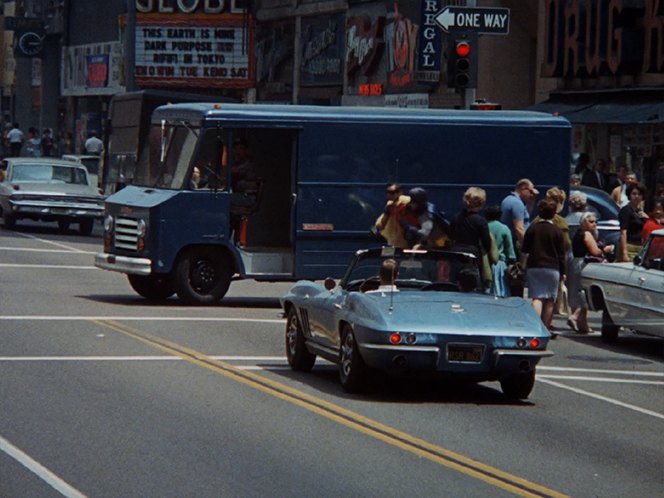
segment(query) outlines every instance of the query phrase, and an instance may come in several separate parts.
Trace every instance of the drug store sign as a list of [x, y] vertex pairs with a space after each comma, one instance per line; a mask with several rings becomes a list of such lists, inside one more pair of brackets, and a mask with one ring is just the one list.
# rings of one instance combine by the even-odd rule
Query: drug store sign
[[254, 68], [253, 59], [249, 56], [254, 50], [254, 34], [250, 24], [241, 16], [229, 15], [211, 16], [155, 15], [144, 15], [138, 14], [136, 27], [135, 74], [136, 83], [141, 86], [160, 87], [190, 87], [249, 88], [254, 86]]

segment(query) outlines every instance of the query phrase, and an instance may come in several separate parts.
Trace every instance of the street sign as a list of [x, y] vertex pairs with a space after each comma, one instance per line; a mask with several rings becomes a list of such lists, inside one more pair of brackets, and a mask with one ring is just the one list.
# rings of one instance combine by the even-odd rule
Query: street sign
[[451, 31], [471, 31], [476, 33], [505, 35], [509, 33], [510, 9], [506, 8], [467, 7], [447, 6], [437, 14], [434, 19], [444, 32], [448, 33]]
[[10, 31], [15, 30], [44, 30], [44, 22], [41, 18], [19, 17], [4, 17], [4, 25], [5, 29]]

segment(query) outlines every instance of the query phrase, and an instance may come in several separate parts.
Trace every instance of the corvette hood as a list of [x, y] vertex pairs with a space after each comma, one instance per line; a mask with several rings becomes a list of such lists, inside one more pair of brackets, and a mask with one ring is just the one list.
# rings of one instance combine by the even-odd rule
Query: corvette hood
[[[550, 335], [529, 302], [521, 298], [511, 298], [499, 299], [483, 294], [448, 292], [398, 292], [392, 294], [384, 293], [358, 294], [350, 304], [354, 309], [356, 317], [367, 317], [366, 326], [393, 330], [437, 333], [443, 332], [464, 335], [527, 335], [548, 337]], [[358, 319], [358, 323], [365, 321]]]

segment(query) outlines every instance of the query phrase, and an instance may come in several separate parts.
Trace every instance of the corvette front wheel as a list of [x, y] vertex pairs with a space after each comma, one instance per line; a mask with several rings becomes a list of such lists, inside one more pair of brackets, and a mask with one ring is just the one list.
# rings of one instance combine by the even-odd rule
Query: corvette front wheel
[[364, 387], [367, 374], [367, 368], [360, 354], [352, 327], [346, 323], [342, 331], [340, 353], [338, 367], [341, 384], [344, 390], [351, 393], [360, 391]]
[[297, 316], [297, 312], [293, 306], [288, 312], [285, 336], [285, 343], [288, 362], [292, 370], [299, 371], [310, 371], [315, 363], [316, 355], [309, 352], [306, 347], [304, 335]]

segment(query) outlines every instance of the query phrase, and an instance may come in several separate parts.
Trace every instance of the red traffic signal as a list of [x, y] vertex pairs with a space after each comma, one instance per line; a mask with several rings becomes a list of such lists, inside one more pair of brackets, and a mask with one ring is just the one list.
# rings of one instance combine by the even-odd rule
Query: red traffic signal
[[467, 57], [470, 55], [471, 51], [471, 46], [469, 42], [467, 41], [456, 41], [455, 48], [455, 50], [457, 57]]

